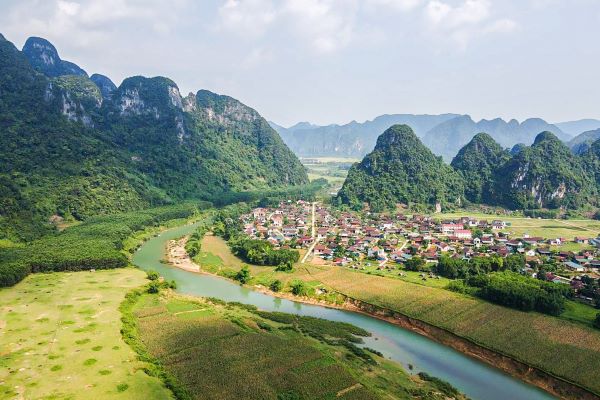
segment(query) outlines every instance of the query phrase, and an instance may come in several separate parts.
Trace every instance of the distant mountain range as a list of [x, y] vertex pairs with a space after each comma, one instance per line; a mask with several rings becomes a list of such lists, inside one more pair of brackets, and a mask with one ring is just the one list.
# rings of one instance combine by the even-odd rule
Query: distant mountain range
[[389, 127], [396, 124], [403, 124], [410, 125], [418, 136], [422, 137], [435, 126], [459, 116], [455, 114], [429, 115], [395, 114], [379, 116], [373, 120], [360, 123], [353, 121], [344, 125], [337, 125], [319, 126], [304, 122], [295, 125], [289, 128], [284, 128], [271, 122], [271, 126], [278, 132], [284, 141], [298, 156], [309, 157], [341, 156], [346, 157], [362, 157], [374, 148], [378, 136]]
[[383, 133], [378, 139], [374, 150], [364, 157], [362, 161], [353, 165], [336, 201], [360, 210], [366, 202], [375, 211], [392, 209], [398, 204], [428, 204], [432, 206], [438, 203], [443, 207], [450, 208], [468, 203], [500, 205], [513, 209], [576, 209], [584, 205], [598, 206], [598, 194], [600, 190], [600, 140], [593, 142], [586, 151], [579, 155], [574, 154], [557, 136], [550, 132], [539, 133], [531, 146], [521, 146], [519, 150], [511, 154], [489, 135], [484, 133], [477, 134], [460, 150], [449, 166], [428, 150], [408, 125], [394, 125]]
[[540, 118], [532, 118], [519, 122], [514, 119], [507, 121], [500, 118], [475, 122], [469, 115], [450, 114], [432, 115], [394, 114], [379, 116], [373, 120], [360, 123], [353, 121], [347, 124], [321, 126], [302, 121], [288, 129], [270, 121], [271, 126], [279, 133], [284, 141], [299, 157], [323, 157], [327, 156], [348, 157], [362, 157], [373, 149], [377, 138], [381, 133], [394, 124], [405, 124], [410, 126], [423, 143], [437, 155], [441, 156], [448, 162], [457, 154], [458, 150], [470, 141], [478, 133], [484, 132], [488, 134], [504, 148], [511, 148], [517, 144], [532, 144], [537, 134], [544, 131], [552, 131], [561, 141], [568, 142], [575, 136], [584, 132], [600, 128], [600, 121], [589, 119], [552, 124]]

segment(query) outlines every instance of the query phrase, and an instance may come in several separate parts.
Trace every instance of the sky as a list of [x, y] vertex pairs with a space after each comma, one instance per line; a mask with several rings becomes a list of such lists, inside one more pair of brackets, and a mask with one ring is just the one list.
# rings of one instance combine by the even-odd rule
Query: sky
[[266, 118], [286, 127], [302, 120], [322, 124], [362, 121], [387, 113], [452, 113], [470, 114], [476, 119], [541, 117], [551, 122], [600, 117], [600, 0], [196, 0], [1, 0], [0, 5], [0, 32], [20, 49], [28, 36], [42, 36], [57, 46], [61, 58], [74, 62], [91, 74], [97, 72], [109, 76], [117, 85], [129, 75], [167, 76], [177, 83], [183, 95], [205, 89], [234, 97], [257, 110]]

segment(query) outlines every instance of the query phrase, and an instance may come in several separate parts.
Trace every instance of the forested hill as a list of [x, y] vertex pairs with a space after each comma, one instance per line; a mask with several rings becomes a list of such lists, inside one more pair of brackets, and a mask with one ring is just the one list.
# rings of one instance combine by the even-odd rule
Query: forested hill
[[576, 155], [551, 132], [543, 132], [537, 135], [532, 146], [521, 146], [517, 152], [508, 152], [488, 134], [479, 133], [460, 150], [449, 166], [429, 151], [407, 126], [393, 126], [380, 136], [374, 151], [352, 167], [337, 200], [358, 209], [366, 202], [375, 210], [389, 209], [398, 204], [419, 204], [432, 206], [438, 202], [445, 208], [464, 202], [498, 205], [514, 209], [566, 208], [575, 209], [585, 205], [598, 206], [600, 189], [600, 140], [595, 142], [582, 155]]
[[22, 52], [0, 35], [0, 238], [30, 239], [53, 227], [48, 220], [84, 219], [92, 215], [136, 209], [186, 198], [212, 199], [225, 192], [255, 190], [305, 184], [308, 179], [304, 168], [278, 135], [256, 111], [231, 98], [202, 90], [183, 99], [176, 84], [167, 78], [147, 78], [139, 76], [126, 79], [118, 88], [105, 76], [94, 74], [91, 80], [85, 71], [74, 64], [61, 60], [53, 45], [40, 38], [29, 39]]
[[444, 203], [459, 204], [464, 195], [464, 184], [460, 175], [422, 144], [411, 128], [406, 125], [394, 125], [385, 131], [378, 139], [374, 150], [359, 163], [353, 165], [343, 186], [338, 195], [339, 201], [350, 205], [355, 208], [361, 208], [364, 203], [368, 203], [374, 211], [393, 207], [398, 203], [408, 204], [413, 203], [427, 204]]

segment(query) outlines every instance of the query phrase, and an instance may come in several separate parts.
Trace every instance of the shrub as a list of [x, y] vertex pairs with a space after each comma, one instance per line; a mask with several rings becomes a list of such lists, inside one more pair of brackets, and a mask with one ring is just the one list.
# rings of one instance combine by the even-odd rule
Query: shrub
[[249, 269], [247, 265], [244, 265], [241, 269], [235, 276], [235, 280], [239, 281], [240, 283], [245, 284], [251, 279], [251, 277]]
[[147, 279], [154, 281], [159, 279], [159, 273], [153, 270], [149, 270], [151, 271], [147, 271]]
[[595, 328], [600, 329], [600, 314], [599, 312], [596, 316], [595, 320], [594, 321], [594, 327], [597, 327]]
[[294, 280], [291, 284], [291, 290], [294, 295], [299, 296], [306, 296], [307, 294], [307, 290], [306, 286], [304, 282], [300, 280]]
[[270, 290], [272, 290], [274, 292], [280, 292], [283, 288], [283, 283], [279, 280], [274, 280], [270, 285]]

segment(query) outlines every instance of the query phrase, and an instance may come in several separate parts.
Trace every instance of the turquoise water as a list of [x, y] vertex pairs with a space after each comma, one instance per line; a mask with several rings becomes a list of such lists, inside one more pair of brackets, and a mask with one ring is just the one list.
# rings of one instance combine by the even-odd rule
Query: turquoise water
[[206, 297], [215, 297], [227, 301], [235, 301], [254, 305], [264, 310], [285, 312], [347, 322], [363, 328], [372, 333], [372, 337], [365, 338], [365, 345], [382, 352], [384, 356], [404, 365], [408, 369], [409, 364], [413, 366], [414, 373], [423, 371], [447, 381], [474, 400], [530, 400], [555, 399], [552, 395], [512, 377], [499, 370], [422, 336], [389, 323], [361, 314], [314, 305], [308, 305], [277, 298], [242, 287], [234, 283], [218, 277], [188, 272], [162, 264], [160, 260], [164, 258], [165, 245], [167, 241], [192, 232], [195, 225], [187, 225], [168, 230], [148, 241], [135, 253], [133, 260], [136, 265], [145, 270], [156, 270], [168, 280], [175, 280], [181, 293]]

